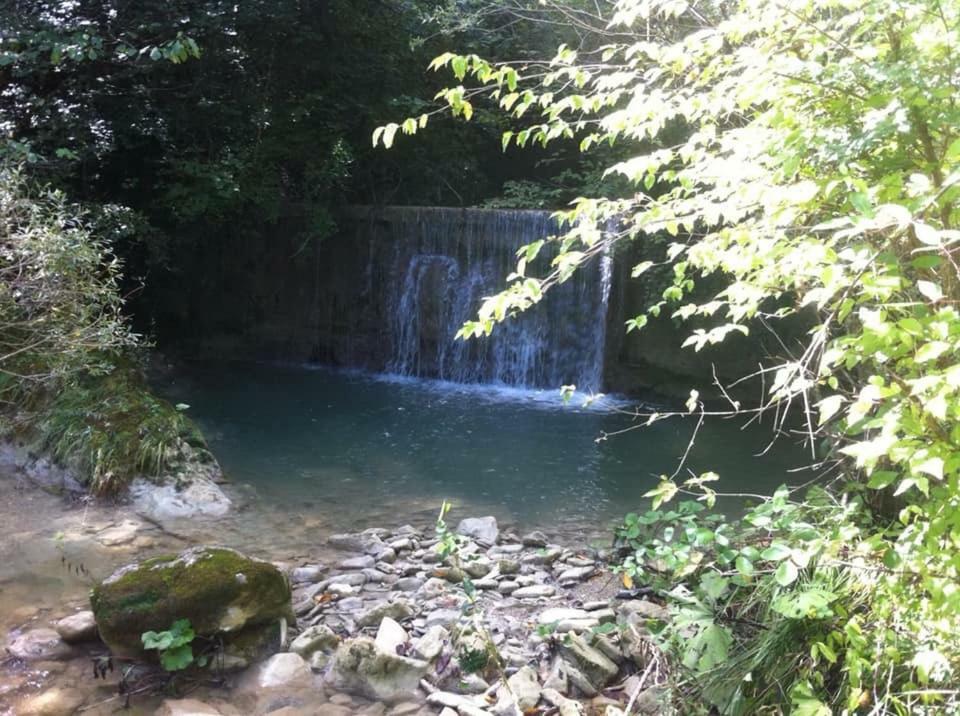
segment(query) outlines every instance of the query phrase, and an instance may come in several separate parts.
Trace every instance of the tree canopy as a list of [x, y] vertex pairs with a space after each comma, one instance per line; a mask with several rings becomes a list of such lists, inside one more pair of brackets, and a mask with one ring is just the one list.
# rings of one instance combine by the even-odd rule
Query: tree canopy
[[[550, 63], [533, 68], [455, 52], [438, 55], [431, 67], [449, 69], [457, 83], [437, 95], [453, 114], [469, 120], [486, 101], [513, 122], [501, 137], [504, 148], [572, 140], [587, 157], [611, 143], [625, 153], [604, 171], [627, 178], [635, 189], [621, 196], [584, 195], [561, 213], [566, 232], [550, 239], [560, 250], [544, 273], [531, 268], [544, 242], [522, 249], [508, 289], [488, 299], [461, 332], [463, 338], [490, 333], [498, 322], [536, 305], [548, 289], [618, 242], [661, 240], [675, 279], [658, 301], [626, 323], [626, 330], [640, 330], [651, 316], [713, 317], [715, 324], [692, 332], [687, 342], [695, 351], [735, 333], [761, 330], [801, 311], [814, 323], [804, 343], [782, 347], [785, 360], [760, 368], [766, 387], [762, 406], [784, 430], [789, 409], [799, 410], [820, 478], [814, 489], [783, 490], [728, 532], [682, 508], [627, 521], [623, 535], [638, 551], [624, 569], [648, 578], [651, 559], [683, 583], [673, 592], [675, 613], [683, 627], [670, 642], [696, 691], [728, 714], [792, 702], [795, 713], [953, 713], [958, 707], [960, 584], [960, 317], [956, 258], [960, 156], [958, 93], [960, 10], [939, 0], [692, 3], [675, 0], [618, 0], [594, 47], [560, 46]], [[655, 508], [686, 492], [711, 505], [716, 495], [712, 474], [682, 482], [666, 479], [651, 493]], [[378, 129], [372, 141], [386, 145], [422, 129], [423, 120], [414, 117]], [[723, 274], [723, 288], [701, 301], [693, 297], [698, 281]], [[683, 538], [654, 540], [665, 522]], [[688, 406], [692, 413], [706, 410], [694, 390]], [[644, 262], [632, 272], [640, 277], [654, 262]], [[732, 400], [727, 412], [747, 411]]]

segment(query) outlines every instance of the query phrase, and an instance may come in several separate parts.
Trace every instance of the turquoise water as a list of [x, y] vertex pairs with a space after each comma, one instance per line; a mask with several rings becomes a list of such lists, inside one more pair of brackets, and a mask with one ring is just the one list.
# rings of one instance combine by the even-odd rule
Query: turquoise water
[[[629, 416], [602, 408], [583, 409], [576, 400], [565, 406], [554, 391], [526, 391], [373, 376], [322, 369], [258, 364], [192, 365], [166, 377], [159, 387], [170, 399], [190, 405], [188, 413], [199, 422], [231, 481], [251, 487], [260, 501], [301, 514], [317, 512], [337, 525], [367, 527], [371, 515], [393, 514], [401, 522], [435, 511], [443, 499], [452, 500], [459, 514], [493, 514], [506, 524], [551, 529], [605, 528], [628, 511], [647, 508], [643, 495], [662, 474], [673, 473], [688, 444], [695, 420], [673, 419], [597, 442], [599, 436], [634, 425]], [[804, 453], [783, 439], [760, 457], [772, 437], [768, 426], [742, 430], [741, 422], [715, 420], [702, 427], [684, 469], [719, 472], [723, 491], [767, 494], [780, 484], [801, 482], [804, 474], [788, 474], [788, 469], [804, 464]], [[731, 500], [724, 507], [734, 511], [742, 500]]]

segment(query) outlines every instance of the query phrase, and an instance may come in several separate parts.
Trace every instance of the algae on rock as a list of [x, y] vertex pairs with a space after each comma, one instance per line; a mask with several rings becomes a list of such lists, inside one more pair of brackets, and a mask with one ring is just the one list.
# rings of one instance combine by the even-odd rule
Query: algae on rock
[[230, 652], [239, 650], [241, 657], [250, 658], [269, 645], [279, 633], [280, 619], [293, 624], [290, 586], [286, 576], [270, 563], [252, 559], [234, 550], [224, 548], [196, 547], [175, 555], [157, 557], [121, 568], [93, 589], [91, 603], [101, 637], [115, 654], [143, 656], [141, 636], [144, 631], [164, 631], [177, 619], [188, 619], [198, 637], [220, 638]]

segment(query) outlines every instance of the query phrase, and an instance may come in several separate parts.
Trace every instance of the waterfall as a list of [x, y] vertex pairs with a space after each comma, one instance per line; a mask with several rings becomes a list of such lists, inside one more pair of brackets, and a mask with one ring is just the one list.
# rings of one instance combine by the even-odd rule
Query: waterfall
[[[453, 338], [463, 323], [474, 318], [483, 298], [504, 288], [506, 276], [515, 269], [517, 248], [556, 232], [558, 227], [548, 212], [534, 211], [401, 207], [371, 208], [357, 207], [352, 213], [359, 218], [355, 245], [369, 247], [364, 282], [378, 287], [366, 298], [385, 319], [380, 334], [387, 354], [386, 371], [396, 374], [466, 383], [489, 383], [523, 387], [553, 388], [573, 383], [582, 391], [599, 391], [603, 383], [604, 349], [612, 262], [608, 255], [577, 272], [570, 280], [549, 290], [544, 300], [522, 315], [497, 325], [492, 336], [464, 341]], [[549, 255], [537, 259], [540, 270], [547, 266]]]

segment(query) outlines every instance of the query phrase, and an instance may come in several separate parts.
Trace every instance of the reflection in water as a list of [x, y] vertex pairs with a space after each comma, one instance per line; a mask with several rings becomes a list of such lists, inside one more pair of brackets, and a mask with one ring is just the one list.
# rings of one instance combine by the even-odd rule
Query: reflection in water
[[[170, 398], [191, 404], [190, 414], [201, 423], [228, 475], [235, 481], [251, 485], [263, 501], [300, 510], [310, 508], [346, 526], [377, 514], [400, 515], [437, 507], [442, 499], [450, 499], [465, 513], [491, 513], [507, 523], [567, 530], [586, 525], [603, 528], [627, 511], [645, 508], [643, 496], [662, 474], [672, 474], [687, 447], [694, 421], [677, 418], [598, 442], [597, 437], [632, 425], [628, 416], [602, 409], [580, 409], [576, 400], [564, 407], [554, 391], [533, 391], [376, 377], [335, 371], [271, 365], [199, 365], [161, 385]], [[702, 428], [685, 467], [697, 472], [712, 470], [722, 475], [721, 490], [733, 492], [768, 492], [788, 480], [787, 469], [802, 463], [803, 456], [785, 443], [759, 458], [771, 435], [762, 428], [741, 431], [739, 422], [717, 421]]]

